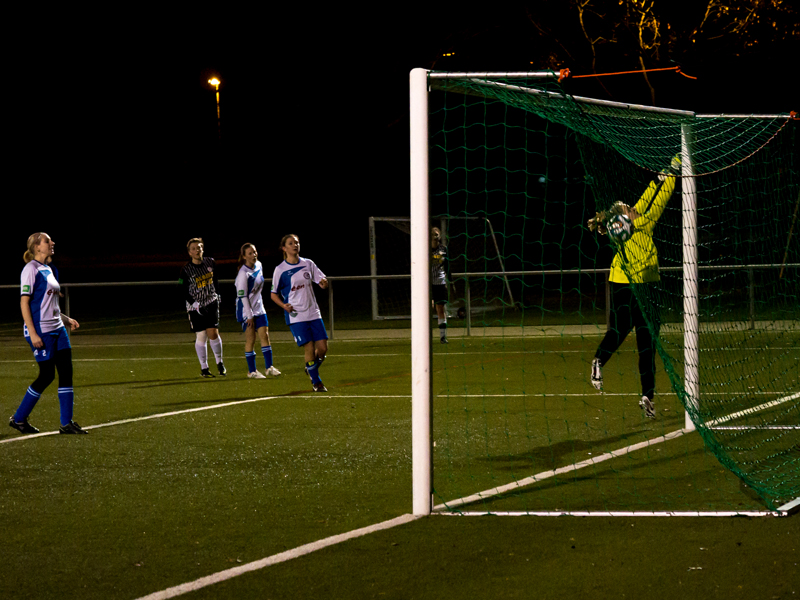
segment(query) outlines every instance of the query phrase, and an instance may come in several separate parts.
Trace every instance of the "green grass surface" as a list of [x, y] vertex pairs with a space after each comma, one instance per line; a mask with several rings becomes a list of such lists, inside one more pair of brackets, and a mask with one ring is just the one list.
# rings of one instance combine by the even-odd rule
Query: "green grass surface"
[[[93, 322], [73, 336], [77, 422], [92, 428], [88, 436], [21, 436], [3, 424], [0, 436], [0, 518], [6, 526], [0, 538], [0, 598], [134, 598], [411, 512], [410, 346], [408, 340], [388, 340], [380, 332], [363, 339], [334, 339], [321, 372], [330, 394], [312, 395], [299, 350], [277, 326], [272, 346], [281, 378], [256, 381], [245, 379], [242, 335], [223, 328], [228, 378], [200, 379], [191, 334], [164, 334], [168, 322], [149, 335], [93, 335]], [[186, 598], [417, 598], [638, 597], [789, 597], [800, 592], [798, 518], [717, 519], [435, 516], [350, 541], [191, 593]], [[607, 396], [600, 396], [586, 383], [588, 364], [598, 338], [454, 338], [449, 346], [434, 346], [435, 502], [451, 500], [673, 431], [684, 424], [681, 409], [660, 372], [659, 419], [643, 420], [627, 373], [635, 368], [634, 343], [627, 342], [606, 375]], [[697, 435], [687, 436], [468, 507], [480, 511], [563, 510], [761, 510], [765, 505], [705, 451]], [[0, 395], [7, 419], [38, 371], [21, 336], [0, 339]], [[58, 429], [58, 404], [53, 383], [30, 418], [44, 433]]]

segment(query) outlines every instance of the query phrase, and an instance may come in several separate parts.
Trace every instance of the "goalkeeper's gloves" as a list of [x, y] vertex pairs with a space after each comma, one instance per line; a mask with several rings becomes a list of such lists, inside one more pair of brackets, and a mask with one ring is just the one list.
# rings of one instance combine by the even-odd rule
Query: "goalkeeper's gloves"
[[596, 212], [595, 217], [589, 219], [587, 223], [589, 230], [593, 232], [598, 231], [602, 235], [607, 235], [607, 230], [605, 224], [608, 218], [608, 217], [605, 211], [601, 212]]

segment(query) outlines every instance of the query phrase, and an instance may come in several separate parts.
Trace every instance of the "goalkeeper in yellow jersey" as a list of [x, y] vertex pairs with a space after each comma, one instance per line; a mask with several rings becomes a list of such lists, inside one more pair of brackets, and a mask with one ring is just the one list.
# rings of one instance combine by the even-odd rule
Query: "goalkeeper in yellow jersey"
[[595, 215], [588, 223], [589, 230], [609, 234], [609, 227], [614, 227], [613, 233], [620, 232], [616, 237], [617, 251], [612, 262], [610, 275], [611, 297], [610, 323], [606, 334], [600, 344], [592, 362], [591, 383], [598, 391], [603, 389], [602, 369], [630, 332], [635, 326], [642, 397], [639, 404], [648, 418], [655, 418], [654, 394], [655, 390], [655, 343], [660, 327], [660, 316], [657, 309], [648, 311], [647, 320], [634, 292], [635, 287], [640, 298], [644, 298], [650, 292], [647, 288], [660, 280], [657, 250], [652, 238], [654, 229], [675, 189], [681, 166], [680, 156], [672, 158], [670, 166], [651, 183], [633, 207], [621, 202], [615, 203], [609, 210]]

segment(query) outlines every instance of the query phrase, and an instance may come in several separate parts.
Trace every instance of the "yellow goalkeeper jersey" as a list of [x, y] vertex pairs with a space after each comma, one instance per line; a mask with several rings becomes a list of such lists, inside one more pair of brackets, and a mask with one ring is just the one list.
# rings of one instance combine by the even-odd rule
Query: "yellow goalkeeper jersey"
[[660, 281], [657, 250], [652, 238], [655, 226], [673, 193], [676, 183], [676, 177], [665, 177], [663, 181], [657, 180], [652, 181], [633, 208], [641, 216], [633, 221], [634, 231], [630, 239], [619, 248], [612, 262], [610, 276], [610, 281], [617, 283], [646, 283]]

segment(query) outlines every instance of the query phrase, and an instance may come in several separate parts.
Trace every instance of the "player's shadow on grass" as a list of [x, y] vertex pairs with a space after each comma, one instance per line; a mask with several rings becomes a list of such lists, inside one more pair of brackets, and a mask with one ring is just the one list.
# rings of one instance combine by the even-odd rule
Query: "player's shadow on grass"
[[609, 451], [617, 449], [620, 442], [626, 442], [649, 430], [640, 430], [592, 441], [580, 440], [566, 440], [549, 445], [537, 447], [523, 453], [482, 457], [478, 460], [493, 463], [495, 469], [499, 471], [518, 472], [522, 470], [530, 470], [532, 464], [538, 472], [554, 469], [572, 462], [577, 463], [591, 458], [590, 452], [599, 455]]
[[[547, 478], [506, 494], [498, 495], [490, 501], [498, 501], [513, 497], [541, 493], [584, 483], [596, 484], [605, 479], [613, 479], [618, 485], [620, 480], [635, 481], [640, 485], [660, 481], [666, 483], [677, 493], [687, 484], [694, 485], [709, 471], [716, 470], [716, 466], [703, 465], [700, 471], [689, 469], [684, 473], [674, 467], [679, 457], [668, 453], [657, 457], [652, 454], [633, 463], [629, 462], [622, 468], [612, 460], [579, 470], [566, 472], [558, 476]], [[514, 475], [512, 479], [519, 480], [587, 460], [589, 456], [570, 463], [568, 459], [555, 462], [531, 462], [531, 452], [513, 457], [491, 457], [483, 460], [490, 461], [499, 459], [524, 461], [527, 457], [528, 463], [514, 468]], [[586, 451], [597, 446], [580, 440], [567, 440], [553, 446], [561, 448], [561, 457], [566, 457], [573, 452]], [[753, 491], [743, 486], [740, 481], [739, 490], [755, 507], [767, 508], [767, 503]], [[701, 447], [681, 455], [680, 463], [698, 458], [698, 463], [707, 450]], [[631, 435], [607, 438], [607, 442], [624, 440]], [[604, 454], [611, 450], [597, 450], [596, 456]], [[535, 449], [539, 454], [549, 449], [544, 447]], [[511, 467], [497, 470], [511, 470]]]
[[213, 379], [199, 378], [184, 378], [145, 380], [122, 381], [86, 384], [81, 384], [80, 388], [123, 386], [127, 386], [136, 389], [142, 389], [172, 386], [184, 386], [189, 384], [200, 385], [210, 385], [217, 381], [231, 381], [224, 377], [218, 377]]
[[[264, 393], [257, 396], [248, 395], [247, 397], [237, 398], [239, 397], [189, 400], [178, 402], [172, 402], [162, 403], [157, 406], [166, 407], [173, 407], [195, 405], [210, 405], [248, 401], [257, 398], [265, 397], [278, 399], [280, 398], [311, 395], [314, 393], [306, 390], [294, 391], [277, 394]], [[331, 398], [328, 394], [318, 396], [320, 397]]]

